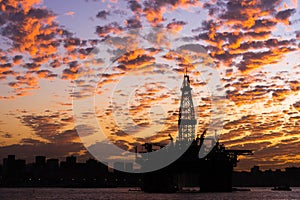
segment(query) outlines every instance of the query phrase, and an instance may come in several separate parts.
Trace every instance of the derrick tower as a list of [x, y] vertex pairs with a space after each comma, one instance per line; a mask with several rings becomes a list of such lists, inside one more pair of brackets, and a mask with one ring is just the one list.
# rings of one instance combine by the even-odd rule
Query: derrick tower
[[195, 137], [195, 126], [197, 122], [195, 118], [195, 112], [193, 103], [192, 94], [191, 95], [192, 88], [190, 86], [190, 80], [186, 70], [185, 70], [183, 83], [181, 89], [182, 94], [181, 97], [181, 101], [179, 110], [178, 129], [179, 134], [178, 137], [179, 141], [191, 141], [196, 138]]

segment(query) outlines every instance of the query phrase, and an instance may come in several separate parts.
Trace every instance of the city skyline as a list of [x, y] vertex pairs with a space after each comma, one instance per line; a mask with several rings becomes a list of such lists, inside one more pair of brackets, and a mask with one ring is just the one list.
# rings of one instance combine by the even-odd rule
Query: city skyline
[[[74, 156], [68, 156], [62, 162], [57, 159], [47, 158], [44, 156], [35, 156], [35, 161], [31, 163], [27, 163], [26, 160], [16, 159], [15, 155], [8, 155], [7, 158], [3, 158], [4, 164], [0, 166], [0, 187], [46, 187], [81, 188], [101, 188], [124, 187], [141, 187], [143, 184], [144, 175], [137, 173], [124, 173], [124, 171], [133, 172], [133, 163], [116, 163], [113, 165], [118, 165], [124, 167], [123, 171], [113, 169], [96, 160], [91, 158], [83, 162], [77, 162], [77, 158]], [[300, 168], [292, 167], [288, 167], [283, 170], [279, 169], [273, 170], [260, 170], [260, 166], [253, 166], [248, 171], [233, 172], [233, 187], [270, 187], [278, 185], [288, 185], [294, 187], [300, 186], [299, 177]], [[195, 184], [191, 178], [186, 184]]]

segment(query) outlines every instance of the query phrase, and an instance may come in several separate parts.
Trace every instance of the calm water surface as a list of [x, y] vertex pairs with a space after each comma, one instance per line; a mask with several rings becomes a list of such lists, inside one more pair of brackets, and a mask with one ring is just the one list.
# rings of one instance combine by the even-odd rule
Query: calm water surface
[[193, 199], [197, 200], [204, 199], [202, 200], [215, 199], [220, 199], [224, 200], [229, 199], [245, 200], [252, 199], [295, 199], [300, 200], [300, 188], [291, 188], [294, 190], [290, 192], [286, 191], [271, 191], [271, 188], [251, 188], [250, 187], [251, 191], [238, 192], [226, 193], [186, 193], [164, 194], [151, 194], [145, 193], [138, 191], [129, 191], [128, 188], [116, 188], [110, 189], [106, 188], [86, 189], [53, 188], [0, 188], [0, 200], [33, 200], [37, 199], [44, 200], [100, 200], [112, 199], [129, 200], [139, 199], [152, 200], [152, 199], [163, 200], [168, 199], [173, 200], [178, 200]]

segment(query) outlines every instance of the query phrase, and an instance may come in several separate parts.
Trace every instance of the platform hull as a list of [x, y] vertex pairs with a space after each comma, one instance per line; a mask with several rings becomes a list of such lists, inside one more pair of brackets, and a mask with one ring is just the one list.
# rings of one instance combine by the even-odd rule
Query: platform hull
[[187, 162], [181, 161], [177, 161], [170, 165], [162, 169], [157, 171], [144, 174], [144, 177], [142, 190], [146, 192], [174, 192], [182, 190], [182, 188], [187, 187], [199, 187], [201, 192], [228, 192], [232, 191], [232, 173], [233, 167], [231, 163], [224, 160], [211, 160], [199, 159], [196, 161]]

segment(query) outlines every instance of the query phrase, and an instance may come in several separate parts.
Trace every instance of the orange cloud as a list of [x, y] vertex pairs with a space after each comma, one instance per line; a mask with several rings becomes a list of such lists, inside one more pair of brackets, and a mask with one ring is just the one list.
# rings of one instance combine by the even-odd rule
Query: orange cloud
[[[295, 43], [295, 39], [291, 39], [287, 41], [282, 40], [278, 40], [278, 46], [269, 46], [268, 42], [272, 39], [272, 34], [275, 29], [277, 24], [281, 22], [287, 26], [291, 25], [289, 21], [291, 17], [295, 12], [295, 9], [287, 9], [277, 12], [281, 0], [271, 4], [267, 2], [259, 1], [239, 1], [229, 0], [222, 9], [222, 4], [217, 5], [206, 3], [204, 7], [208, 9], [210, 14], [214, 17], [215, 20], [209, 20], [205, 21], [200, 29], [194, 29], [197, 30], [205, 30], [197, 36], [197, 38], [206, 41], [209, 46], [207, 47], [213, 49], [210, 53], [211, 56], [220, 61], [220, 65], [224, 65], [228, 67], [232, 67], [232, 61], [237, 57], [241, 57], [242, 61], [237, 66], [238, 69], [246, 73], [266, 65], [278, 63], [287, 53], [294, 51], [299, 48]], [[264, 45], [260, 45], [260, 41], [264, 41]], [[253, 49], [256, 53], [248, 51]], [[219, 12], [224, 9], [226, 12]]]
[[105, 37], [110, 34], [121, 34], [123, 32], [123, 28], [115, 22], [109, 24], [108, 25], [102, 26], [97, 26], [96, 31], [97, 35], [101, 37]]
[[74, 16], [75, 12], [71, 11], [67, 12], [66, 11], [65, 15], [70, 16]]
[[167, 25], [167, 29], [171, 30], [173, 32], [177, 32], [181, 31], [184, 25], [186, 25], [186, 22], [180, 21], [174, 21], [172, 22]]
[[[146, 20], [153, 26], [157, 26], [162, 22], [166, 20], [163, 18], [163, 14], [169, 11], [175, 10], [179, 8], [185, 9], [189, 9], [190, 7], [194, 7], [199, 6], [199, 3], [195, 1], [185, 0], [178, 0], [166, 1], [154, 0], [153, 2], [149, 1], [145, 2], [143, 12], [142, 12], [145, 16]], [[135, 7], [136, 6], [131, 6], [132, 11]], [[130, 4], [133, 5], [140, 5], [138, 4]]]
[[[130, 69], [142, 68], [144, 67], [152, 64], [155, 63], [155, 58], [151, 56], [151, 52], [148, 51], [147, 52], [143, 49], [136, 49], [138, 50], [131, 51], [122, 55], [119, 59], [118, 57], [118, 62], [123, 65], [124, 65], [125, 68]], [[147, 53], [149, 52], [149, 54]]]

